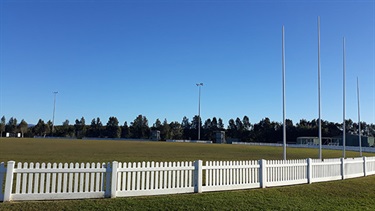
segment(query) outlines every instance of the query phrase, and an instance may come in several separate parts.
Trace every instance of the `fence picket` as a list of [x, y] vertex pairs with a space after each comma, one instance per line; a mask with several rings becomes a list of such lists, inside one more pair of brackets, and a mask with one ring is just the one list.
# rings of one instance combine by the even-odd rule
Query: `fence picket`
[[[150, 180], [149, 176], [150, 178], [150, 173], [148, 170], [146, 173], [145, 190], [148, 190], [149, 188], [149, 184]], [[146, 164], [146, 168], [150, 168], [150, 162], [147, 162]]]
[[[160, 172], [160, 186], [162, 189], [166, 188], [167, 182], [167, 171], [164, 170]], [[160, 167], [162, 168], [167, 166], [167, 164], [165, 161], [164, 163], [160, 163]], [[161, 183], [162, 182], [164, 183]]]
[[[136, 190], [140, 190], [141, 184], [141, 172], [139, 171], [137, 171], [136, 182]], [[140, 162], [137, 163], [137, 167], [139, 170], [142, 166], [142, 163]]]
[[[171, 171], [170, 169], [168, 172], [168, 180], [167, 178], [168, 182], [167, 188], [172, 188], [171, 183], [172, 185], [171, 181], [172, 183], [171, 178], [171, 174], [172, 176]], [[168, 167], [172, 167], [172, 162], [169, 162], [168, 165]]]
[[[69, 173], [69, 178], [68, 191], [69, 193], [73, 193], [73, 173]], [[69, 164], [69, 169], [74, 169], [74, 164], [72, 163]]]
[[[22, 176], [22, 189], [21, 193], [25, 194], [26, 192], [26, 190], [27, 186], [26, 188], [27, 180], [27, 173], [23, 173]], [[28, 163], [25, 162], [23, 166], [23, 169], [27, 169], [28, 167]]]
[[[156, 170], [152, 170], [150, 174], [150, 185], [149, 189], [153, 190], [155, 189], [154, 184], [155, 179], [154, 177], [155, 171]], [[154, 169], [154, 166], [155, 164], [153, 160], [150, 165], [152, 166], [149, 166], [153, 169]]]
[[[21, 173], [17, 173], [16, 178], [16, 189], [15, 193], [18, 194], [20, 193], [21, 184], [20, 186], [21, 178]], [[17, 169], [22, 169], [22, 163], [19, 162], [17, 165]]]
[[[118, 185], [117, 190], [120, 191], [125, 191], [126, 189], [126, 176], [127, 172], [126, 171], [124, 172], [119, 172], [118, 175]], [[118, 162], [119, 168], [124, 168], [125, 170], [127, 166], [125, 162], [123, 163], [119, 162], [119, 164]]]
[[[62, 173], [58, 173], [57, 176], [57, 188], [56, 193], [61, 193], [62, 177]], [[59, 163], [58, 165], [58, 169], [62, 169], [62, 163]]]
[[[78, 186], [79, 180], [79, 173], [75, 173], [74, 176], [73, 180], [74, 182], [74, 191], [73, 189], [74, 193], [75, 193], [79, 192]], [[75, 169], [79, 170], [77, 169], [79, 169], [79, 163], [76, 163], [75, 165]]]
[[[34, 180], [34, 191], [32, 192], [37, 193], [39, 193], [39, 189], [38, 191], [39, 185], [39, 173], [35, 173]], [[38, 163], [35, 164], [35, 169], [39, 170], [38, 169], [40, 168], [40, 164]]]
[[[68, 188], [68, 173], [63, 173], [63, 180], [62, 189], [62, 193], [66, 193]], [[64, 167], [62, 168], [67, 169], [68, 169], [68, 165], [69, 167], [68, 163], [64, 163]]]
[[[125, 174], [127, 174], [127, 180], [126, 189], [124, 190], [130, 190], [133, 188], [131, 186], [132, 174], [133, 173], [129, 172]], [[128, 167], [131, 168], [132, 164], [131, 166], [131, 163], [128, 163]]]
[[[141, 173], [141, 180], [139, 181], [141, 185], [140, 186], [140, 190], [144, 190], [145, 184], [145, 173], [143, 170]], [[145, 168], [146, 166], [145, 162], [142, 162], [141, 168]]]
[[[124, 186], [123, 178], [124, 180], [124, 173], [126, 172], [118, 172], [117, 175], [117, 180], [116, 184], [117, 184], [116, 190], [121, 191], [125, 190], [124, 189], [123, 185]], [[123, 168], [123, 166], [121, 165], [123, 165], [120, 161], [118, 164], [118, 168]]]
[[[159, 183], [160, 185], [159, 180], [159, 175], [161, 171], [156, 171], [155, 174], [155, 180], [154, 184], [155, 182], [155, 186], [154, 188], [155, 190], [160, 189], [160, 187]], [[159, 162], [156, 162], [155, 164], [155, 168], [159, 168]], [[160, 179], [161, 181], [161, 178]]]
[[[84, 192], [88, 192], [89, 190], [90, 175], [89, 173], [85, 173], [84, 180], [85, 181], [84, 186]], [[90, 169], [90, 163], [86, 163], [86, 164], [85, 168], [88, 169]]]
[[[94, 186], [95, 184], [95, 173], [91, 173], [90, 176], [90, 186], [89, 191], [91, 192], [95, 192]], [[91, 167], [92, 169], [96, 169], [97, 168], [95, 164], [96, 163], [91, 163]]]

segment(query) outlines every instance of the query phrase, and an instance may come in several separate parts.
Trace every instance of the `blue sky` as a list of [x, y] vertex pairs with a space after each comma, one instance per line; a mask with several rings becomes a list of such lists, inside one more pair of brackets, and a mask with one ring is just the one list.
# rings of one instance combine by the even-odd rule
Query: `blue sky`
[[47, 121], [53, 118], [53, 91], [58, 91], [56, 105], [55, 124], [60, 124], [67, 118], [73, 125], [74, 119], [85, 117], [88, 125], [93, 118], [100, 117], [104, 125], [110, 116], [116, 116], [122, 125], [125, 121], [132, 122], [139, 113], [148, 117], [150, 127], [157, 118], [180, 122], [185, 115], [191, 120], [198, 111], [198, 89], [195, 84], [199, 82], [203, 83], [201, 99], [201, 115], [203, 120], [214, 117], [222, 118], [226, 126], [229, 119], [247, 115], [253, 124], [265, 117], [282, 123], [281, 30], [285, 25], [286, 59], [286, 116], [295, 123], [303, 118], [309, 120], [318, 118], [317, 69], [317, 17], [321, 16], [322, 119], [337, 122], [342, 122], [342, 38], [346, 37], [347, 101], [346, 117], [357, 121], [356, 76], [360, 78], [361, 120], [375, 124], [375, 0], [293, 1], [209, 1], [174, 1], [170, 0], [140, 1], [52, 1], [2, 0], [0, 6], [0, 115], [24, 120], [34, 125], [40, 118]]

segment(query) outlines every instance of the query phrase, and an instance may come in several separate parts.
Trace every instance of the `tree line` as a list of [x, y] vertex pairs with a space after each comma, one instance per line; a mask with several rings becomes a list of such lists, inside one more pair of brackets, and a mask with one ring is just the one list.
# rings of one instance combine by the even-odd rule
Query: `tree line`
[[[226, 128], [221, 118], [209, 118], [202, 122], [198, 116], [194, 116], [191, 121], [185, 116], [180, 123], [176, 121], [168, 122], [165, 118], [163, 122], [158, 119], [150, 126], [147, 118], [142, 115], [138, 115], [129, 125], [126, 121], [121, 125], [116, 117], [110, 117], [105, 125], [99, 117], [93, 119], [87, 125], [85, 118], [76, 119], [73, 124], [66, 120], [60, 125], [53, 125], [50, 120], [45, 122], [40, 118], [36, 125], [31, 126], [24, 120], [18, 123], [17, 118], [11, 117], [7, 122], [5, 116], [2, 117], [0, 123], [0, 137], [4, 137], [6, 133], [14, 134], [21, 133], [21, 137], [48, 136], [78, 138], [113, 138], [136, 139], [149, 139], [152, 131], [156, 130], [160, 131], [160, 136], [161, 140], [174, 139], [196, 140], [198, 135], [198, 127], [200, 127], [201, 135], [201, 140], [210, 140], [215, 142], [216, 138], [216, 132], [223, 131], [226, 133], [226, 139], [229, 139], [246, 142], [260, 142], [275, 143], [282, 142], [283, 124], [279, 122], [272, 121], [267, 117], [254, 124], [251, 123], [249, 117], [245, 116], [242, 118], [230, 119]], [[302, 119], [297, 123], [293, 124], [292, 120], [286, 119], [287, 142], [292, 143], [296, 141], [297, 137], [306, 136], [318, 136], [318, 120], [316, 119], [309, 121]], [[322, 137], [333, 137], [342, 135], [343, 128], [343, 123], [336, 123], [322, 120]], [[361, 133], [368, 136], [375, 136], [375, 125], [361, 122]], [[358, 134], [358, 124], [350, 119], [346, 121], [346, 133]]]

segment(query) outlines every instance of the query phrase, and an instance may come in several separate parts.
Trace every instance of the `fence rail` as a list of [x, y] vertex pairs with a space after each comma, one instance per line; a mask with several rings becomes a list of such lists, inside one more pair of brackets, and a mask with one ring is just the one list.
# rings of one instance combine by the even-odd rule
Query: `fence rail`
[[95, 198], [109, 198], [135, 196], [204, 192], [243, 189], [261, 188], [337, 180], [365, 176], [375, 174], [375, 157], [360, 157], [358, 158], [348, 158], [326, 159], [274, 160], [232, 161], [208, 161], [204, 163], [200, 160], [192, 162], [135, 162], [123, 163], [115, 161], [110, 163], [58, 163], [34, 163], [16, 163], [12, 160], [6, 163], [0, 163], [0, 201], [45, 200]]

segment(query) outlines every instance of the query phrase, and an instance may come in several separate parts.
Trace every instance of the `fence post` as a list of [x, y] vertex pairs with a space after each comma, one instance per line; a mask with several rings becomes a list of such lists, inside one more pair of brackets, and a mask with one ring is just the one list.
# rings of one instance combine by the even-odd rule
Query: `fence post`
[[364, 175], [366, 178], [367, 174], [367, 158], [365, 157], [363, 157], [363, 167]]
[[106, 179], [105, 184], [105, 197], [107, 198], [111, 197], [111, 171], [112, 173], [111, 163], [109, 162], [107, 163], [106, 164], [106, 168], [105, 181]]
[[11, 199], [12, 190], [13, 184], [13, 174], [15, 163], [15, 161], [9, 161], [7, 162], [6, 177], [5, 183], [4, 196], [4, 202], [12, 200]]
[[265, 188], [266, 186], [267, 177], [266, 170], [266, 160], [262, 159], [259, 161], [260, 165], [260, 175], [259, 173], [260, 177], [259, 179], [260, 181], [260, 186], [261, 188]]
[[203, 164], [202, 160], [198, 160], [194, 162], [194, 168], [195, 166], [194, 173], [194, 192], [197, 193], [202, 193], [202, 176], [203, 172], [202, 168]]
[[307, 174], [308, 184], [311, 184], [312, 182], [312, 160], [313, 159], [309, 158], [307, 160]]
[[116, 198], [117, 188], [117, 179], [118, 163], [117, 161], [113, 161], [112, 164], [111, 181], [111, 190], [110, 194], [111, 193], [110, 197], [112, 198]]
[[346, 179], [345, 178], [345, 159], [343, 158], [339, 159], [341, 160], [341, 170], [342, 180]]

